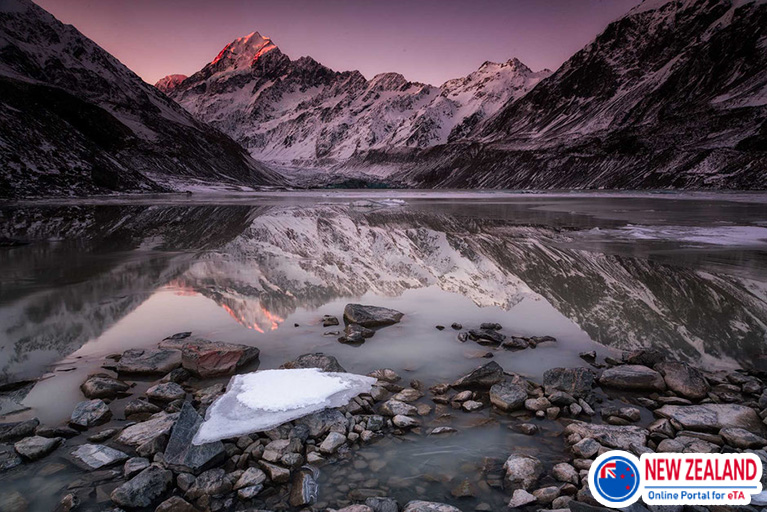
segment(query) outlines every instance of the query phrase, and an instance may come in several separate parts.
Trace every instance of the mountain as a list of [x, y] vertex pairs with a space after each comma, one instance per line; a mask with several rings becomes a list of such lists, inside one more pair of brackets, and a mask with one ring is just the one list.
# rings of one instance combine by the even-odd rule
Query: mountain
[[189, 77], [182, 74], [173, 74], [167, 76], [160, 80], [155, 84], [155, 87], [164, 93], [168, 93], [184, 80]]
[[268, 185], [282, 182], [280, 177], [252, 159], [240, 146], [227, 136], [200, 122], [71, 26], [63, 24], [29, 0], [0, 0], [0, 197], [98, 194], [111, 192], [156, 191], [176, 190], [212, 184], [234, 187]]
[[504, 105], [520, 97], [550, 72], [546, 71], [535, 73], [515, 59], [499, 64], [487, 62], [468, 76], [447, 82], [440, 87], [408, 81], [398, 73], [382, 73], [368, 80], [356, 71], [336, 72], [307, 56], [292, 61], [268, 38], [255, 32], [232, 41], [204, 68], [179, 83], [176, 74], [163, 78], [156, 85], [198, 118], [223, 131], [245, 146], [253, 157], [283, 166], [332, 166], [368, 150], [396, 150], [402, 148], [426, 148], [462, 137]]
[[[480, 124], [463, 140], [411, 155], [398, 179], [415, 186], [520, 188], [767, 188], [767, 4], [760, 0], [646, 0], [609, 27], [518, 101], [507, 102], [495, 115]], [[385, 157], [367, 155], [368, 161], [377, 162]]]

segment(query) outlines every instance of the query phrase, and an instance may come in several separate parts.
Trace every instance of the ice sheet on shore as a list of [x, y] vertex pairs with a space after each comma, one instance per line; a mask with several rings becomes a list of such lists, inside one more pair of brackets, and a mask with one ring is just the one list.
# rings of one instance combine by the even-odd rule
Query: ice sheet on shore
[[356, 374], [325, 372], [313, 368], [305, 369], [266, 370], [234, 376], [230, 381], [226, 392], [207, 409], [206, 418], [192, 441], [197, 445], [271, 429], [287, 422], [321, 410], [345, 405], [356, 395], [370, 391], [377, 379]]

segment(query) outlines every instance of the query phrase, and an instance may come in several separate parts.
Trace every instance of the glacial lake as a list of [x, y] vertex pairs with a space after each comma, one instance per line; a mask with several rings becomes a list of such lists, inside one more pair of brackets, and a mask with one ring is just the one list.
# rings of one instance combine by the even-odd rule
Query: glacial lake
[[[261, 361], [243, 371], [275, 368], [303, 353], [320, 352], [335, 356], [347, 371], [364, 374], [378, 368], [392, 368], [403, 377], [404, 386], [415, 378], [427, 386], [452, 381], [486, 361], [486, 352], [507, 371], [539, 381], [545, 369], [562, 366], [587, 366], [578, 353], [595, 350], [601, 358], [641, 347], [654, 347], [712, 370], [764, 365], [767, 351], [767, 195], [756, 193], [587, 193], [517, 194], [508, 192], [317, 191], [285, 193], [140, 197], [16, 203], [0, 205], [0, 422], [38, 417], [46, 426], [64, 424], [82, 395], [78, 386], [113, 356], [129, 348], [156, 347], [160, 340], [177, 332], [192, 331], [194, 336], [258, 346]], [[419, 498], [455, 503], [470, 511], [480, 502], [504, 508], [509, 496], [491, 488], [480, 488], [475, 499], [459, 502], [449, 494], [457, 481], [474, 471], [485, 457], [508, 453], [512, 447], [536, 453], [546, 461], [556, 461], [563, 448], [554, 422], [542, 428], [542, 435], [531, 438], [508, 429], [510, 420], [488, 408], [469, 415], [456, 410], [451, 421], [460, 434], [441, 439], [413, 435], [374, 443], [360, 449], [360, 460], [377, 468], [375, 480], [386, 481], [400, 503]], [[79, 470], [55, 454], [34, 465], [0, 475], [0, 487], [33, 490], [41, 510], [58, 501]], [[337, 342], [339, 327], [322, 327], [322, 315], [341, 316], [348, 302], [391, 307], [405, 313], [401, 323], [382, 329], [359, 347]], [[458, 322], [464, 330], [497, 321], [507, 336], [553, 336], [557, 340], [518, 352], [459, 341], [452, 324]], [[331, 503], [348, 489], [348, 468], [324, 467], [320, 479], [320, 496]], [[151, 379], [131, 379], [138, 394], [150, 385]]]

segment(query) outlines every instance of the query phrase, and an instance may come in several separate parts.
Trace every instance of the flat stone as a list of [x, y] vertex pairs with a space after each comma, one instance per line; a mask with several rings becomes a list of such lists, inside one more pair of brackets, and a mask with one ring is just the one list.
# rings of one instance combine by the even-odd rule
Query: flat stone
[[489, 395], [492, 405], [504, 411], [513, 411], [523, 408], [528, 395], [526, 389], [522, 386], [505, 381], [500, 383], [494, 384], [490, 389]]
[[528, 490], [533, 487], [543, 473], [543, 465], [540, 460], [532, 456], [512, 454], [506, 461], [503, 466], [505, 473], [505, 481], [509, 489], [515, 490], [520, 489]]
[[654, 412], [659, 416], [676, 421], [686, 429], [697, 431], [718, 433], [721, 429], [729, 427], [738, 427], [760, 435], [764, 434], [765, 426], [756, 412], [749, 407], [736, 404], [701, 404], [686, 406], [665, 405]]
[[96, 374], [88, 377], [86, 381], [79, 387], [84, 395], [84, 396], [90, 399], [101, 398], [113, 398], [125, 392], [130, 389], [130, 385], [122, 380], [117, 379], [105, 374]]
[[492, 361], [475, 369], [471, 372], [452, 383], [451, 387], [459, 389], [464, 388], [489, 388], [503, 380], [504, 378], [503, 368], [496, 362]]
[[162, 411], [160, 407], [144, 400], [136, 399], [129, 402], [124, 409], [124, 413], [126, 417], [136, 415], [142, 414], [147, 415], [152, 415]]
[[401, 512], [462, 512], [458, 508], [444, 503], [423, 501], [419, 500], [415, 500], [407, 503]]
[[662, 375], [667, 386], [670, 390], [686, 398], [693, 400], [699, 400], [705, 398], [708, 394], [710, 387], [706, 380], [700, 371], [686, 363], [676, 362], [660, 362], [654, 368]]
[[599, 380], [600, 384], [604, 387], [610, 387], [618, 389], [640, 391], [665, 391], [666, 385], [662, 375], [654, 370], [645, 366], [639, 365], [623, 365], [607, 369], [602, 374]]
[[719, 434], [730, 446], [743, 449], [756, 448], [764, 448], [767, 444], [767, 440], [760, 436], [756, 435], [745, 429], [737, 427], [728, 427], [720, 430]]
[[358, 324], [364, 327], [375, 327], [391, 325], [399, 322], [404, 315], [400, 312], [392, 309], [374, 306], [355, 304], [347, 304], [344, 310], [344, 322], [347, 324]]
[[162, 412], [155, 415], [148, 420], [125, 428], [121, 432], [115, 440], [120, 444], [136, 448], [161, 436], [168, 435], [180, 413], [169, 414]]
[[126, 478], [131, 478], [142, 471], [150, 466], [150, 462], [148, 459], [141, 457], [133, 457], [126, 461], [123, 467], [123, 473]]
[[575, 397], [584, 397], [591, 393], [594, 381], [594, 373], [587, 368], [578, 367], [574, 368], [560, 368], [551, 368], [544, 372], [543, 383], [546, 395], [550, 395], [556, 391], [561, 391], [569, 394]]
[[39, 436], [33, 436], [22, 439], [14, 444], [15, 451], [24, 459], [32, 461], [40, 459], [44, 457], [56, 449], [62, 442], [63, 438], [47, 438]]
[[219, 441], [198, 445], [192, 445], [192, 441], [204, 419], [199, 415], [189, 402], [185, 402], [175, 423], [172, 427], [167, 445], [164, 454], [164, 459], [168, 468], [176, 472], [184, 472], [197, 474], [212, 467], [225, 459], [226, 455], [223, 443]]
[[177, 350], [167, 349], [129, 349], [123, 353], [121, 358], [116, 367], [118, 373], [139, 374], [165, 374], [181, 366], [181, 352]]
[[199, 339], [182, 345], [182, 366], [195, 375], [202, 378], [209, 378], [233, 374], [235, 370], [259, 358], [259, 348], [246, 345]]
[[82, 467], [89, 470], [94, 470], [113, 465], [127, 460], [129, 456], [123, 452], [103, 445], [89, 444], [85, 444], [78, 447], [70, 453], [75, 462]]
[[112, 414], [107, 404], [101, 398], [92, 400], [79, 402], [72, 413], [69, 423], [72, 427], [84, 429], [99, 425], [105, 423], [111, 418]]
[[640, 446], [646, 445], [646, 441], [649, 434], [647, 430], [633, 425], [627, 426], [618, 426], [599, 424], [587, 423], [579, 421], [574, 421], [565, 428], [564, 433], [565, 437], [575, 433], [582, 438], [590, 438], [607, 447], [629, 451], [631, 444], [636, 444]]
[[346, 372], [346, 370], [340, 365], [335, 357], [326, 355], [322, 353], [315, 353], [311, 354], [303, 354], [296, 359], [285, 363], [279, 368], [288, 369], [315, 368], [319, 368], [323, 371], [328, 372]]
[[5, 423], [0, 423], [0, 442], [7, 442], [16, 440], [33, 435], [40, 423], [38, 419], [34, 418], [29, 420], [17, 422]]
[[148, 507], [157, 501], [165, 492], [172, 479], [172, 473], [157, 466], [151, 466], [144, 470], [127, 482], [116, 488], [111, 494], [111, 500], [119, 506], [129, 508], [135, 508]]

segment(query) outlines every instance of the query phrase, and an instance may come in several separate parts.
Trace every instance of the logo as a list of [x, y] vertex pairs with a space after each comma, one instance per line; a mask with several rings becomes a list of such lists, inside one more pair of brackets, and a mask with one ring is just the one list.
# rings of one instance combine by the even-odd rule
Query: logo
[[604, 454], [596, 459], [590, 470], [589, 477], [590, 488], [594, 497], [602, 504], [610, 507], [619, 508], [632, 504], [639, 498], [640, 484], [639, 461], [630, 453], [619, 451], [612, 451]]
[[750, 505], [752, 495], [762, 492], [763, 464], [757, 456], [751, 453], [707, 454], [654, 453], [644, 454], [639, 459], [631, 453], [620, 451], [610, 451], [598, 457], [589, 469], [589, 487], [594, 498], [605, 507], [620, 508], [629, 506], [641, 498], [648, 505]]

